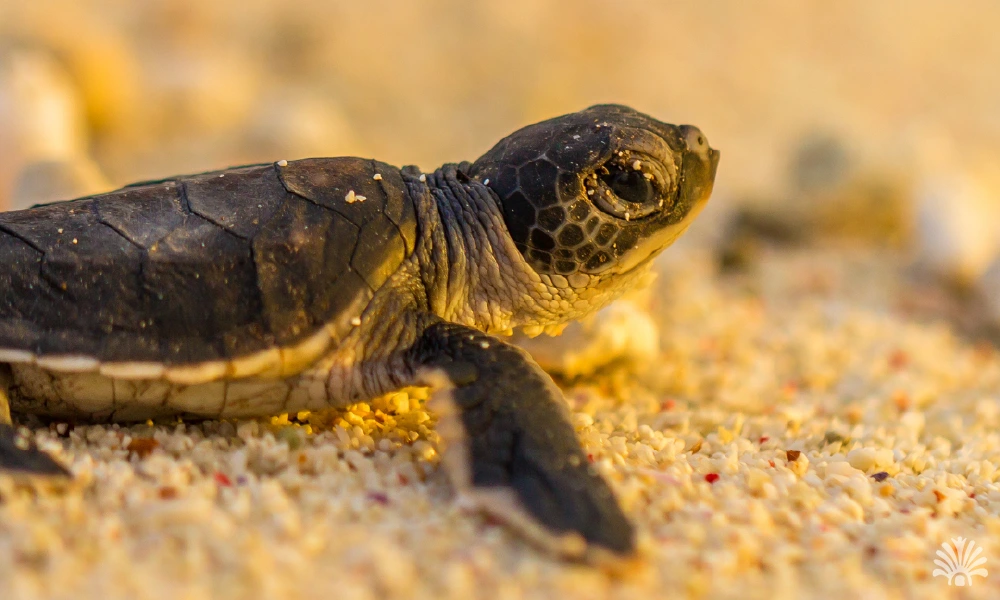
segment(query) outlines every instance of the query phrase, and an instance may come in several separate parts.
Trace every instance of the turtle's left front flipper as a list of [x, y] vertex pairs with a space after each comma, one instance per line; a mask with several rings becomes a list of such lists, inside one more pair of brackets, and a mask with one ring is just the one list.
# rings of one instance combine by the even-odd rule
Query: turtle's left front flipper
[[0, 472], [20, 476], [39, 476], [45, 478], [66, 478], [70, 476], [69, 472], [51, 457], [37, 448], [31, 440], [22, 437], [13, 426], [10, 414], [8, 392], [10, 381], [9, 366], [0, 364]]
[[430, 405], [442, 415], [438, 429], [448, 446], [443, 457], [457, 488], [479, 507], [518, 528], [534, 539], [565, 555], [582, 556], [611, 553], [614, 557], [631, 555], [635, 549], [635, 533], [605, 481], [593, 470], [579, 444], [561, 393], [550, 377], [523, 351], [475, 329], [440, 321], [425, 329], [412, 352], [413, 366], [421, 381], [438, 388]]

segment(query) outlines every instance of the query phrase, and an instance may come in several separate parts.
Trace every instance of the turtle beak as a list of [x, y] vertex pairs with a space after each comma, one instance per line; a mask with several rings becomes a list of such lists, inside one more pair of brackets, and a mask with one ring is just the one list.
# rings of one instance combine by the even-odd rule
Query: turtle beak
[[706, 181], [693, 203], [692, 209], [686, 220], [689, 222], [698, 215], [710, 197], [714, 188], [715, 179], [720, 158], [720, 151], [709, 147], [708, 152], [708, 160]]
[[632, 271], [647, 264], [662, 251], [674, 243], [690, 226], [696, 217], [703, 209], [710, 194], [706, 193], [693, 205], [684, 219], [672, 225], [665, 226], [642, 240], [632, 249], [616, 264], [607, 271], [611, 273], [620, 274]]
[[708, 148], [708, 163], [707, 167], [708, 173], [706, 178], [707, 182], [699, 197], [695, 202], [692, 218], [700, 211], [707, 202], [713, 190], [721, 153], [718, 149]]
[[699, 203], [699, 204], [704, 205], [707, 201], [711, 194], [713, 189], [721, 153], [718, 149], [709, 149], [710, 167], [710, 174], [708, 178], [709, 182], [707, 189]]

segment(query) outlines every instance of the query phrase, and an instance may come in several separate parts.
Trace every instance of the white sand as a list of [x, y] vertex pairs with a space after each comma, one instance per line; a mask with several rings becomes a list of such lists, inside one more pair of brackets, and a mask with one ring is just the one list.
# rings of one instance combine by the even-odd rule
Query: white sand
[[[1000, 435], [1000, 360], [994, 350], [965, 345], [942, 326], [921, 326], [894, 316], [891, 307], [905, 291], [888, 260], [866, 254], [811, 252], [766, 257], [757, 274], [737, 281], [716, 278], [708, 260], [691, 253], [675, 256], [654, 290], [664, 350], [640, 376], [612, 372], [566, 391], [582, 440], [640, 530], [643, 552], [637, 572], [623, 577], [551, 559], [499, 525], [457, 507], [440, 462], [439, 438], [421, 400], [401, 395], [347, 412], [310, 416], [310, 426], [246, 421], [149, 427], [78, 426], [62, 441], [53, 427], [36, 430], [37, 440], [71, 466], [79, 481], [64, 494], [0, 486], [0, 598], [426, 598], [519, 597], [630, 598], [993, 597], [1000, 591]], [[958, 535], [982, 545], [990, 576], [961, 589], [932, 574], [935, 549]], [[145, 458], [134, 439], [151, 437], [159, 443]]]

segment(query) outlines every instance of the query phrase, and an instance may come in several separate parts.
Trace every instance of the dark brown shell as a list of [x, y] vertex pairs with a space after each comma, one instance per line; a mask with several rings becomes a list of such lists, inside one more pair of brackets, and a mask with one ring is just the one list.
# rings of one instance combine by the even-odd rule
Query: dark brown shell
[[329, 324], [349, 322], [413, 250], [417, 231], [414, 211], [397, 167], [355, 157], [305, 160], [240, 168], [135, 185], [102, 195], [0, 214], [0, 350], [29, 352], [37, 357], [74, 355], [92, 357], [102, 362], [149, 362], [183, 364], [232, 359], [277, 347], [293, 346]]

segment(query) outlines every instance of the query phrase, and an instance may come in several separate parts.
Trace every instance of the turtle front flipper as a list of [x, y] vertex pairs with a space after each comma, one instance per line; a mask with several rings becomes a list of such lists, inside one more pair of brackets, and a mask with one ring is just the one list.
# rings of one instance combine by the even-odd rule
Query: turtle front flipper
[[440, 321], [427, 328], [413, 349], [414, 366], [421, 381], [438, 388], [431, 403], [441, 416], [438, 430], [448, 445], [444, 460], [457, 488], [478, 507], [523, 531], [528, 537], [565, 555], [585, 558], [610, 552], [613, 556], [631, 555], [635, 549], [635, 531], [621, 510], [608, 484], [593, 470], [579, 444], [561, 394], [553, 381], [524, 351], [474, 329]]
[[0, 474], [4, 473], [16, 475], [64, 478], [70, 476], [69, 472], [51, 457], [37, 448], [31, 441], [22, 437], [13, 426], [9, 407], [8, 390], [10, 378], [8, 365], [0, 365]]

